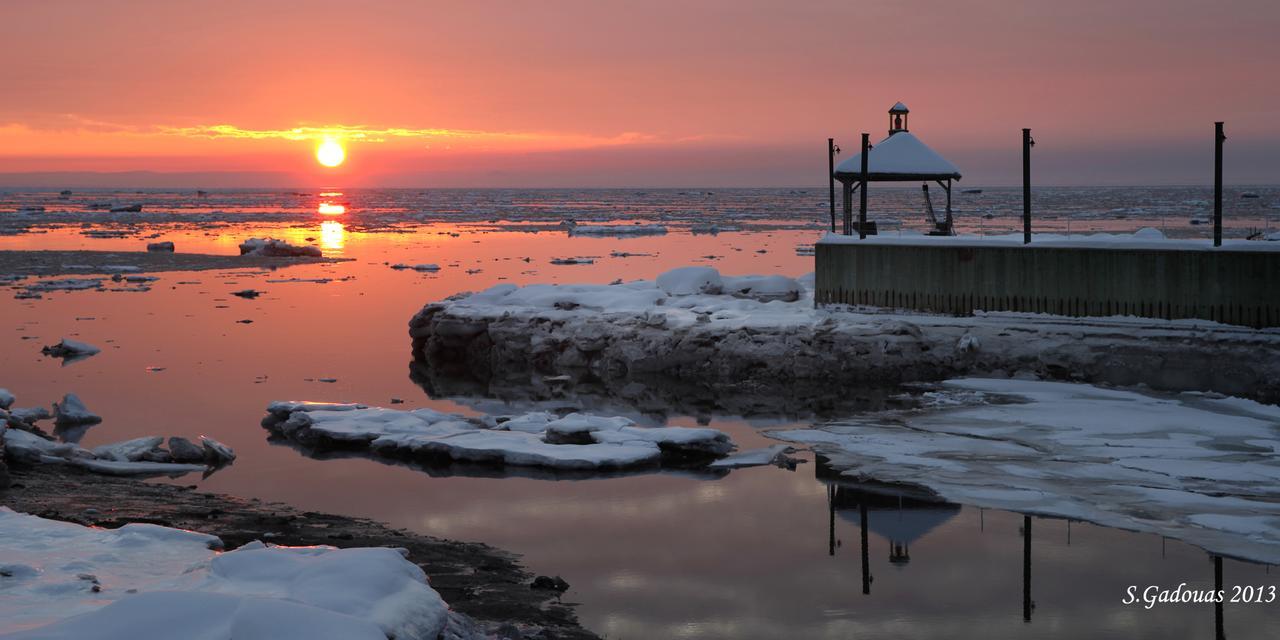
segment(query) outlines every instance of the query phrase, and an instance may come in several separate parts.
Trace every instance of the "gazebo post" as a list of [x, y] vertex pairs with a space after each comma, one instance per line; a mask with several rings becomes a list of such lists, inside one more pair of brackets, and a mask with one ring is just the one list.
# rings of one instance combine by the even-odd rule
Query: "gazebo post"
[[939, 181], [939, 183], [944, 189], [946, 193], [946, 224], [948, 235], [955, 235], [952, 214], [952, 179], [948, 178], [945, 182]]
[[843, 199], [843, 226], [842, 233], [847, 236], [852, 234], [852, 184], [850, 181], [841, 179]]
[[868, 169], [869, 133], [861, 133], [861, 161], [860, 182], [861, 186], [859, 214], [859, 233], [860, 239], [866, 239], [866, 229]]

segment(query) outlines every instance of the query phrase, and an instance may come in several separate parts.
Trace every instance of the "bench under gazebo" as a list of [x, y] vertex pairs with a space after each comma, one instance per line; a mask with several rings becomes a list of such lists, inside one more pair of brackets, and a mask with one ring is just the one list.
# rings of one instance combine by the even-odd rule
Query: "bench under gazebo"
[[[874, 221], [867, 221], [862, 229], [852, 216], [854, 192], [861, 188], [865, 209], [866, 182], [922, 182], [929, 219], [933, 226], [929, 235], [954, 235], [951, 206], [952, 181], [961, 179], [958, 168], [929, 147], [908, 130], [908, 108], [899, 101], [889, 110], [890, 126], [887, 138], [871, 147], [868, 152], [866, 174], [862, 174], [862, 153], [857, 154], [839, 163], [833, 173], [833, 178], [842, 184], [844, 224], [842, 231], [845, 236], [861, 231], [865, 235], [877, 233]], [[946, 193], [945, 216], [940, 221], [934, 213], [928, 190], [929, 182], [936, 182]]]

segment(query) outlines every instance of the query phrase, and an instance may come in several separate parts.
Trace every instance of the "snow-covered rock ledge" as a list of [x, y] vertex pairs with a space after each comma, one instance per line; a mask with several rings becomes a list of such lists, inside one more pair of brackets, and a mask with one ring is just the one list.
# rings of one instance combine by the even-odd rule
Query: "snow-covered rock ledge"
[[279, 401], [271, 403], [262, 424], [274, 435], [295, 443], [320, 450], [361, 450], [377, 456], [412, 459], [427, 462], [458, 462], [549, 469], [559, 471], [605, 471], [666, 466], [683, 467], [702, 466], [729, 453], [735, 447], [726, 434], [712, 428], [640, 427], [626, 417], [606, 417], [575, 413], [562, 417], [544, 411], [512, 416], [486, 416], [475, 418], [423, 409], [403, 411], [355, 404]]
[[807, 429], [768, 432], [771, 437], [798, 445], [809, 444], [828, 458], [826, 465], [854, 480], [921, 486], [950, 502], [1091, 521], [1103, 525], [1178, 538], [1218, 554], [1271, 563], [1280, 561], [1280, 407], [1212, 394], [1157, 395], [1078, 384], [1029, 380], [962, 379], [947, 381], [933, 397], [933, 409], [872, 413]]
[[415, 358], [440, 371], [486, 380], [525, 371], [547, 375], [579, 372], [621, 388], [633, 376], [653, 374], [736, 393], [784, 393], [797, 386], [828, 388], [832, 393], [858, 386], [936, 380], [967, 375], [1010, 375], [1021, 372], [1045, 378], [1128, 385], [1145, 384], [1157, 389], [1214, 391], [1268, 401], [1280, 401], [1280, 331], [1249, 329], [1203, 321], [1169, 321], [1128, 317], [1072, 318], [1035, 314], [987, 313], [966, 317], [835, 307], [813, 308], [811, 277], [797, 280], [780, 276], [728, 278], [707, 267], [688, 267], [669, 272], [655, 280], [605, 285], [501, 285], [427, 305], [409, 321]]

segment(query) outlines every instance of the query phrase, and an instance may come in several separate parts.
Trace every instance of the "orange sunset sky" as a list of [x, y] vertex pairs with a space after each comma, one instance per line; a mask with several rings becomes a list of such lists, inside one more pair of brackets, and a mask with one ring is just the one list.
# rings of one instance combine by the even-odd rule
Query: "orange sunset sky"
[[[1019, 180], [1020, 128], [1034, 128], [1037, 181], [1046, 184], [1201, 184], [1211, 181], [1213, 120], [1227, 121], [1227, 181], [1236, 184], [1280, 183], [1280, 2], [1265, 0], [1020, 1], [1016, 0], [666, 1], [427, 2], [429, 1], [3, 1], [0, 13], [0, 186], [491, 186], [825, 186], [827, 136], [852, 151], [862, 130], [883, 137], [887, 108], [899, 99], [910, 105], [912, 130], [958, 165], [971, 185], [1013, 184]], [[348, 160], [332, 170], [316, 163], [313, 150], [325, 136], [342, 139]]]

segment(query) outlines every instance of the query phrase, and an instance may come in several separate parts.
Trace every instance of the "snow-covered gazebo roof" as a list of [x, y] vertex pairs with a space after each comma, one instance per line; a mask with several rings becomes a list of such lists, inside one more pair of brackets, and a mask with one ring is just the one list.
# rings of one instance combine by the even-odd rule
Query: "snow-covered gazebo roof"
[[[900, 130], [873, 146], [868, 153], [868, 181], [930, 181], [962, 178], [958, 168], [929, 147], [908, 131]], [[861, 152], [844, 160], [837, 165], [834, 173], [837, 178], [859, 178], [861, 170]]]

